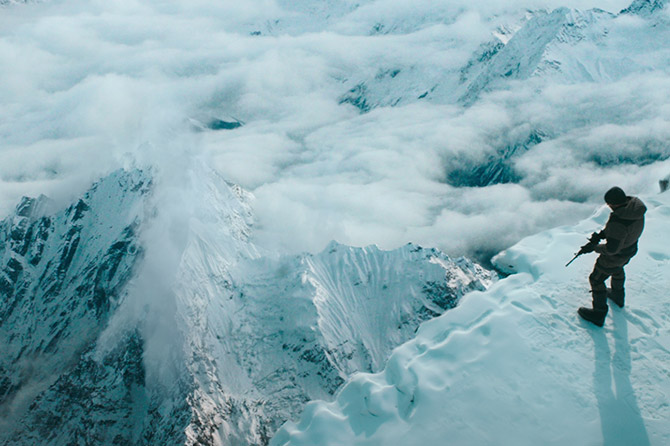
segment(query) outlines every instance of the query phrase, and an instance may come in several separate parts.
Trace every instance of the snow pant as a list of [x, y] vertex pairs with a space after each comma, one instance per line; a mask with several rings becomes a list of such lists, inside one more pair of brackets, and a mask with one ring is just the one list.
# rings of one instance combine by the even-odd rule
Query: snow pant
[[607, 288], [605, 282], [611, 276], [611, 289], [612, 297], [622, 302], [624, 298], [625, 293], [624, 289], [625, 277], [624, 267], [637, 252], [637, 242], [635, 244], [622, 250], [619, 254], [613, 256], [604, 254], [599, 256], [589, 277], [593, 299], [593, 309], [607, 312]]

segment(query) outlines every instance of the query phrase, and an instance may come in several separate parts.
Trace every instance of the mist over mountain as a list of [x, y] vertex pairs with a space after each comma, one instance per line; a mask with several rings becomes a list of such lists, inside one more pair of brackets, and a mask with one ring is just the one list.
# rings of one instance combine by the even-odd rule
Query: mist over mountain
[[[484, 442], [498, 434], [514, 440], [573, 445], [580, 433], [607, 444], [663, 444], [669, 434], [653, 413], [664, 414], [667, 390], [660, 371], [667, 360], [666, 308], [634, 307], [617, 314], [616, 325], [631, 324], [631, 335], [614, 330], [615, 376], [630, 405], [623, 411], [601, 385], [568, 387], [576, 377], [540, 354], [531, 333], [546, 334], [549, 356], [589, 375], [593, 350], [561, 355], [574, 344], [548, 342], [552, 328], [583, 345], [572, 307], [588, 297], [586, 265], [570, 277], [558, 274], [558, 252], [569, 254], [590, 227], [602, 222], [602, 193], [614, 184], [653, 202], [654, 227], [662, 227], [667, 203], [654, 195], [670, 171], [670, 46], [670, 9], [662, 0], [481, 2], [443, 1], [420, 4], [408, 0], [196, 2], [0, 1], [0, 343], [6, 347], [0, 358], [0, 445], [109, 444], [418, 444], [452, 435], [458, 445], [471, 433]], [[505, 396], [519, 394], [519, 406], [488, 404], [500, 416], [490, 429], [471, 421], [483, 414], [478, 391], [498, 382], [489, 372], [500, 368]], [[648, 268], [649, 293], [633, 278], [638, 293], [652, 300], [661, 296], [666, 249], [648, 245], [635, 272]], [[557, 392], [542, 396], [544, 381], [511, 366], [491, 349], [508, 347], [514, 338], [525, 347], [511, 350], [510, 359], [559, 375]], [[567, 436], [545, 436], [552, 403], [590, 421]], [[596, 408], [604, 427], [619, 415], [632, 421], [629, 435], [615, 441], [597, 426]], [[535, 428], [506, 430], [507, 415], [536, 420]], [[597, 364], [604, 364], [609, 340], [594, 337]], [[420, 435], [427, 413], [440, 413], [440, 422]], [[447, 412], [421, 400], [449, 400]], [[604, 367], [598, 367], [593, 381], [609, 379]], [[519, 375], [531, 384], [527, 393], [518, 390]], [[659, 229], [648, 237], [662, 245]], [[556, 293], [571, 294], [568, 305]]]
[[94, 185], [79, 201], [63, 210], [48, 213], [46, 199], [23, 199], [14, 215], [1, 222], [2, 266], [0, 328], [6, 348], [1, 365], [2, 444], [62, 444], [72, 442], [112, 444], [265, 444], [282, 422], [297, 415], [306, 401], [330, 397], [353, 372], [380, 370], [394, 347], [411, 338], [420, 323], [456, 306], [461, 296], [472, 290], [484, 290], [496, 276], [464, 258], [453, 260], [437, 250], [408, 245], [393, 251], [347, 247], [334, 242], [319, 255], [282, 256], [263, 254], [248, 240], [252, 222], [248, 194], [204, 168], [192, 181], [201, 198], [185, 222], [158, 209], [151, 176], [141, 171], [117, 171]]

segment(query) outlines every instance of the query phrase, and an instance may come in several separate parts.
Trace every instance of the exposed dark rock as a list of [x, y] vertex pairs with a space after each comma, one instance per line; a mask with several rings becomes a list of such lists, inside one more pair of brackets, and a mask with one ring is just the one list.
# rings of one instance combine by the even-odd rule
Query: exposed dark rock
[[[142, 207], [132, 205], [147, 198], [150, 182], [140, 171], [119, 171], [94, 186], [84, 197], [68, 208], [50, 215], [40, 215], [42, 199], [23, 199], [14, 214], [0, 223], [0, 284], [0, 334], [4, 352], [0, 357], [0, 412], [9, 414], [0, 423], [0, 444], [113, 444], [113, 438], [99, 436], [94, 432], [105, 430], [110, 420], [102, 419], [96, 422], [85, 419], [69, 430], [64, 428], [78, 405], [93, 417], [100, 416], [99, 403], [90, 401], [96, 393], [86, 386], [103, 388], [97, 380], [98, 371], [93, 374], [94, 362], [81, 361], [83, 352], [90, 351], [96, 338], [105, 327], [112, 299], [119, 300], [138, 260], [142, 254], [135, 229], [140, 215], [132, 214]], [[90, 381], [85, 387], [76, 381], [88, 372]], [[126, 219], [135, 222], [125, 228], [118, 226]], [[99, 206], [95, 211], [90, 205], [93, 201]], [[22, 433], [18, 436], [10, 434], [16, 429]], [[125, 432], [133, 432], [127, 425]]]
[[226, 121], [218, 119], [212, 119], [207, 125], [208, 128], [212, 130], [230, 130], [242, 127], [243, 123], [239, 121]]
[[360, 83], [354, 87], [346, 94], [340, 99], [339, 104], [343, 104], [348, 103], [359, 109], [362, 113], [366, 113], [370, 111], [372, 107], [368, 102], [366, 96], [367, 92], [367, 88], [365, 83]]
[[526, 139], [521, 142], [508, 145], [498, 150], [493, 154], [488, 156], [483, 160], [476, 160], [461, 158], [448, 164], [454, 167], [447, 171], [446, 180], [448, 184], [458, 187], [484, 187], [495, 184], [515, 183], [521, 180], [514, 168], [514, 162], [519, 157], [546, 138], [545, 134], [539, 131], [532, 131]]
[[662, 9], [666, 6], [668, 0], [634, 0], [630, 6], [624, 9], [619, 13], [624, 14], [633, 14], [643, 16], [649, 16]]

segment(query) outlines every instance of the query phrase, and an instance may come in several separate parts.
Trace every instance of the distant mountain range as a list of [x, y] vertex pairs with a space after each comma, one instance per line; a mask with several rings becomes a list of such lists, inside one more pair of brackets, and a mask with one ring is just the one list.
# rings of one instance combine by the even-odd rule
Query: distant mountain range
[[[404, 104], [424, 100], [440, 103], [457, 102], [466, 106], [474, 103], [483, 93], [505, 87], [507, 81], [535, 78], [550, 78], [552, 82], [594, 82], [620, 79], [625, 76], [667, 66], [667, 60], [647, 57], [659, 49], [658, 43], [662, 36], [668, 36], [668, 17], [660, 13], [666, 2], [662, 0], [637, 0], [617, 15], [598, 9], [582, 11], [563, 7], [552, 11], [531, 11], [517, 26], [499, 28], [491, 41], [482, 44], [480, 48], [460, 70], [445, 71], [440, 74], [425, 71], [428, 67], [379, 67], [379, 73], [373, 78], [347, 81], [351, 84], [349, 91], [342, 96], [342, 101], [353, 104], [365, 113], [375, 107]], [[632, 32], [628, 36], [625, 30], [617, 28], [612, 32], [615, 20], [627, 16], [637, 16], [647, 21], [647, 33]]]

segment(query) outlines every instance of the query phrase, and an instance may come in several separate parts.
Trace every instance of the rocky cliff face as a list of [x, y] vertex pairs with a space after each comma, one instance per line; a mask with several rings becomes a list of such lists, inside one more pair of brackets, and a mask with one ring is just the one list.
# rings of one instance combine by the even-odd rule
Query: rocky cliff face
[[[0, 274], [0, 336], [3, 346], [3, 354], [0, 358], [0, 405], [3, 439], [11, 444], [22, 444], [26, 436], [36, 436], [46, 442], [69, 417], [63, 406], [70, 408], [68, 401], [90, 408], [86, 401], [95, 397], [81, 386], [97, 387], [96, 377], [88, 376], [90, 382], [80, 383], [82, 374], [102, 375], [104, 364], [86, 363], [86, 359], [108, 319], [120, 300], [142, 254], [137, 232], [142, 222], [143, 203], [150, 190], [151, 180], [140, 171], [124, 172], [119, 171], [93, 186], [87, 194], [66, 209], [52, 213], [48, 211], [51, 203], [44, 197], [37, 199], [24, 198], [17, 208], [16, 213], [0, 223], [0, 255], [2, 259]], [[128, 371], [128, 380], [140, 379], [131, 377], [140, 372]], [[51, 410], [44, 401], [57, 400]]]
[[[453, 307], [465, 292], [484, 289], [494, 278], [490, 273], [466, 259], [452, 260], [441, 252], [410, 245], [393, 251], [348, 247], [333, 243], [318, 255], [281, 256], [263, 252], [248, 239], [252, 231], [251, 196], [206, 169], [190, 183], [198, 200], [180, 226], [179, 244], [168, 263], [164, 258], [174, 227], [161, 239], [161, 213], [150, 176], [140, 171], [119, 171], [95, 184], [89, 192], [66, 209], [56, 211], [46, 197], [22, 200], [15, 213], [0, 224], [0, 250], [3, 265], [0, 277], [0, 340], [6, 348], [0, 363], [0, 406], [3, 422], [0, 441], [7, 445], [114, 444], [265, 444], [283, 421], [300, 413], [307, 400], [329, 398], [354, 371], [380, 371], [393, 348], [411, 337], [420, 323]], [[160, 278], [163, 263], [176, 266]]]

